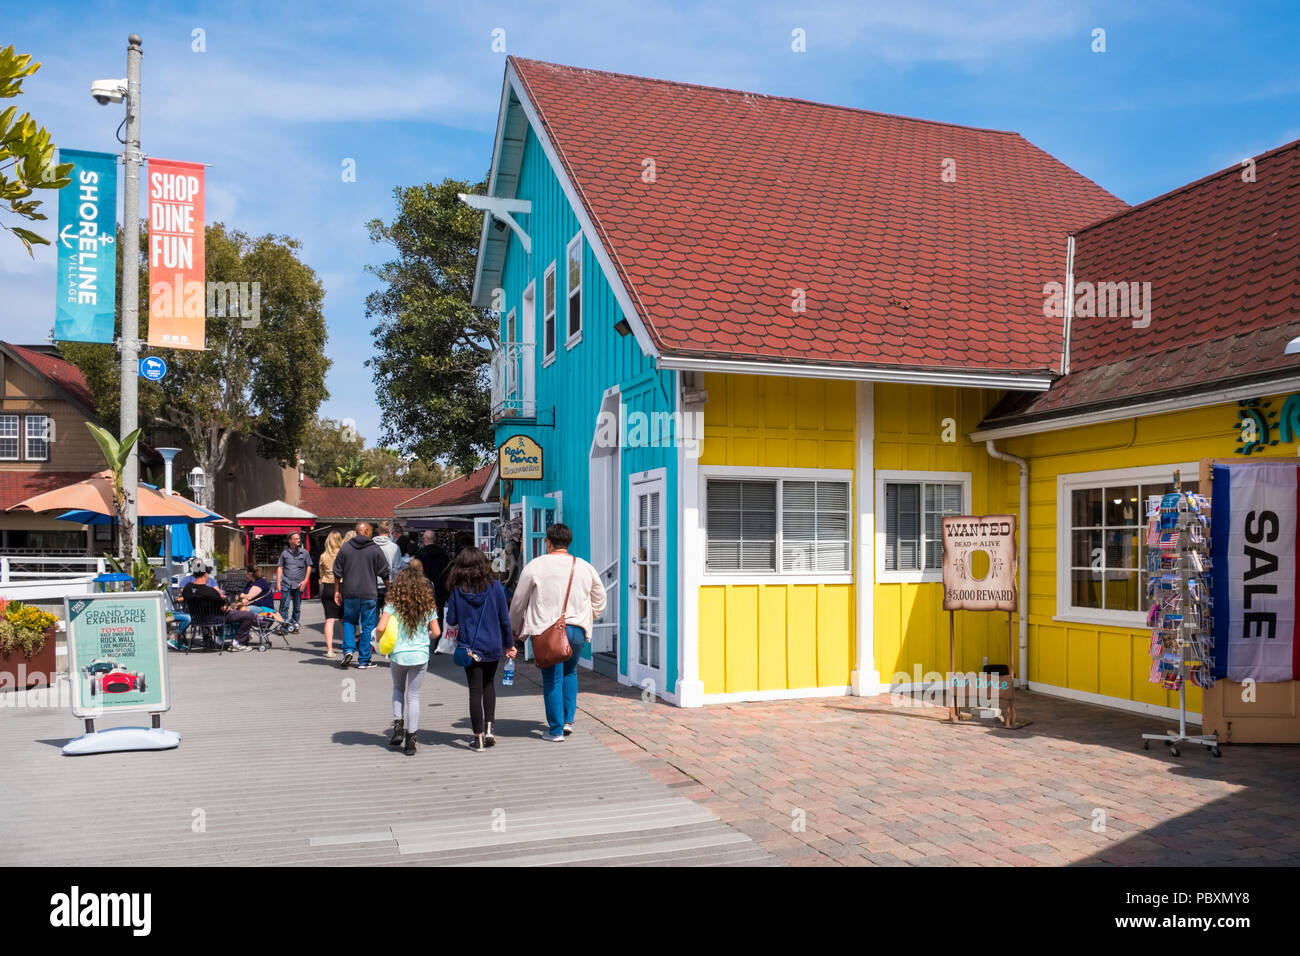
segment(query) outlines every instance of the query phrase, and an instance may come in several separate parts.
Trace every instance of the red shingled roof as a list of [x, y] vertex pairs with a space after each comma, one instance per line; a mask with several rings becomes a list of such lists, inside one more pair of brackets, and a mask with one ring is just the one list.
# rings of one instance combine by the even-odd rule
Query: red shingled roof
[[[95, 472], [49, 472], [27, 471], [0, 471], [0, 511], [6, 510], [29, 498], [82, 481], [90, 477]], [[76, 528], [71, 523], [68, 528]]]
[[95, 403], [84, 376], [79, 368], [63, 359], [53, 355], [10, 343], [3, 343], [18, 356], [35, 368], [38, 373], [51, 380], [93, 414]]
[[[436, 507], [440, 508], [482, 503], [482, 494], [486, 483], [493, 469], [493, 465], [487, 465], [469, 474], [450, 480], [437, 487], [420, 493], [401, 504], [402, 511]], [[496, 494], [489, 495], [489, 500], [495, 500]]]
[[391, 519], [398, 505], [415, 495], [421, 494], [425, 489], [411, 488], [350, 488], [314, 486], [302, 483], [300, 507], [314, 514], [323, 521], [350, 521]]
[[1286, 344], [1300, 333], [1300, 143], [1300, 139], [1256, 158], [1254, 182], [1243, 182], [1241, 165], [1235, 165], [1081, 230], [1076, 239], [1075, 277], [1078, 282], [1151, 282], [1150, 325], [1135, 328], [1133, 317], [1076, 317], [1072, 325], [1070, 372], [1045, 393], [1008, 395], [990, 414], [982, 427], [988, 428], [1110, 406], [1121, 406], [1226, 385], [1263, 381], [1300, 372], [1300, 357], [1284, 355]]
[[[1017, 135], [776, 97], [600, 72], [514, 58], [512, 63], [657, 347], [664, 352], [827, 364], [1042, 372], [1059, 366], [1061, 324], [1042, 318], [1043, 284], [1062, 277], [1066, 236], [1074, 228], [1125, 208], [1120, 200]], [[806, 312], [792, 310], [793, 289], [806, 289]], [[643, 159], [655, 161], [656, 181], [642, 181]], [[955, 160], [956, 182], [940, 179], [946, 159]]]

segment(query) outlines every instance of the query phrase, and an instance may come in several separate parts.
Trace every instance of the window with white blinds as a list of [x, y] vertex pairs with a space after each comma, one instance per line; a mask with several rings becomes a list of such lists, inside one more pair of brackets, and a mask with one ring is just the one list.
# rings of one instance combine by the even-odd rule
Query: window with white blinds
[[884, 485], [885, 511], [885, 539], [884, 570], [889, 571], [915, 571], [938, 570], [942, 568], [942, 546], [941, 521], [943, 516], [963, 514], [964, 510], [964, 486], [961, 482], [886, 481]]
[[720, 479], [708, 479], [706, 487], [707, 572], [716, 573], [777, 572], [847, 572], [851, 570], [851, 511], [849, 482], [836, 481], [779, 479]]

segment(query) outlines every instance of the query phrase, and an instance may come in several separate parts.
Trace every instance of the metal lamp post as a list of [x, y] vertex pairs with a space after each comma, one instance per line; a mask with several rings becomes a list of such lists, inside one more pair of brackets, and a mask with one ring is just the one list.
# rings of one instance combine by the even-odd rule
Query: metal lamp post
[[[164, 526], [164, 540], [163, 571], [165, 586], [170, 588], [173, 571], [172, 566], [172, 526], [169, 524]], [[165, 492], [170, 495], [173, 491], [173, 461], [182, 449], [171, 447], [155, 449], [164, 457], [165, 483]]]
[[[208, 484], [206, 475], [202, 468], [196, 465], [189, 473], [189, 483], [194, 492], [196, 503], [206, 508], [210, 508], [207, 498]], [[208, 536], [210, 529], [207, 523], [196, 527], [195, 544], [197, 552], [206, 561], [211, 557], [208, 544]]]
[[[138, 35], [132, 33], [128, 42], [125, 144], [123, 153], [124, 175], [122, 298], [120, 417], [120, 433], [123, 438], [136, 429], [138, 421], [139, 329], [138, 303], [139, 221], [139, 190], [142, 155], [140, 147], [140, 106], [142, 42]], [[127, 561], [134, 561], [138, 545], [138, 455], [132, 452], [122, 474], [130, 532], [126, 553]]]

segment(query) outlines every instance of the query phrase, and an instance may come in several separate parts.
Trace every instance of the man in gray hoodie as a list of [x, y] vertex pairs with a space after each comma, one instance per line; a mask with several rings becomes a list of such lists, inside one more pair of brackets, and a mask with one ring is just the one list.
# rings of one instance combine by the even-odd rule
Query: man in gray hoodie
[[377, 606], [381, 614], [385, 603], [387, 588], [396, 577], [399, 571], [401, 552], [397, 544], [391, 538], [391, 522], [382, 519], [377, 526], [377, 533], [373, 540], [375, 544], [382, 550], [389, 563], [390, 570], [389, 574], [383, 576], [376, 582], [378, 591]]
[[370, 636], [378, 622], [378, 597], [377, 578], [387, 579], [391, 572], [390, 565], [383, 551], [371, 538], [371, 526], [364, 522], [356, 525], [356, 534], [341, 547], [335, 559], [333, 569], [335, 580], [334, 600], [343, 608], [344, 637], [343, 642], [344, 656], [340, 666], [346, 670], [359, 657], [357, 668], [366, 669], [372, 666]]

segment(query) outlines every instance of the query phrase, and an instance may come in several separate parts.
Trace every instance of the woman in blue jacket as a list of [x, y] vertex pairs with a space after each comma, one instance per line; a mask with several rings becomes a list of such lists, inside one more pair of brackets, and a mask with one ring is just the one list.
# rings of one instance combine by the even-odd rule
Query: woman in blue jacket
[[479, 549], [471, 547], [460, 550], [448, 571], [447, 582], [451, 592], [444, 612], [445, 624], [458, 626], [457, 645], [468, 649], [472, 659], [466, 670], [469, 693], [471, 723], [474, 737], [470, 748], [479, 753], [495, 744], [492, 728], [495, 716], [495, 677], [501, 657], [513, 658], [516, 653], [509, 614], [509, 603], [501, 584], [494, 574], [487, 556]]

